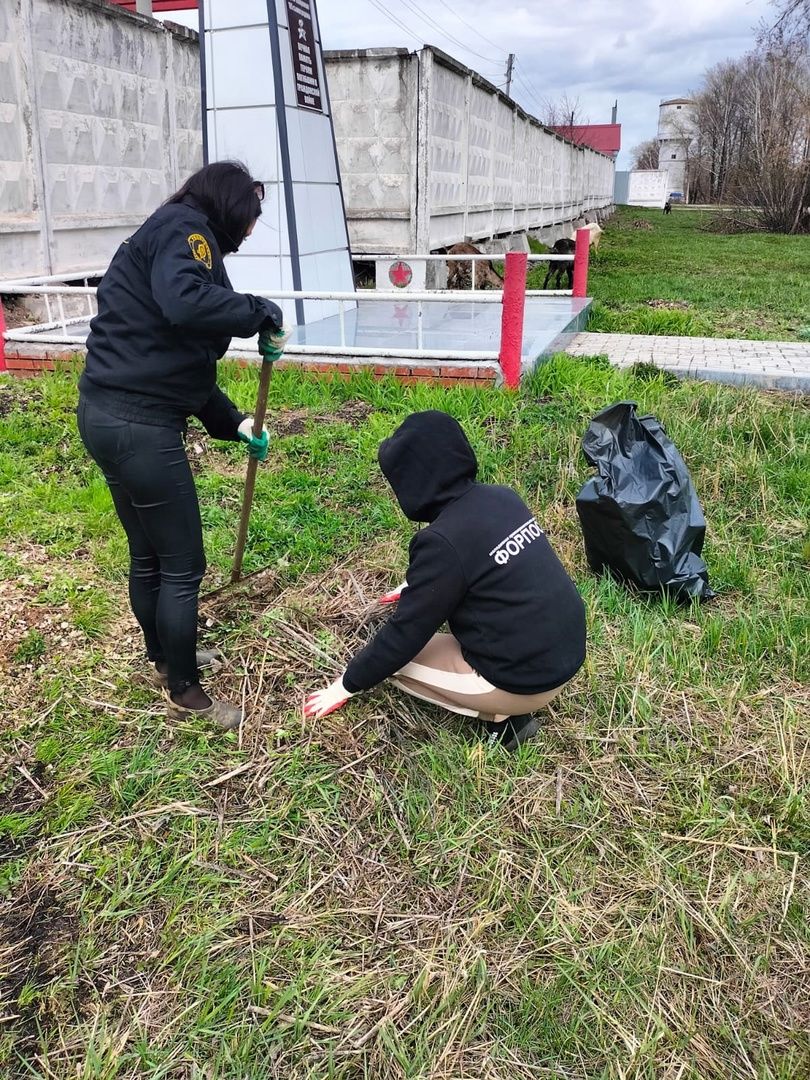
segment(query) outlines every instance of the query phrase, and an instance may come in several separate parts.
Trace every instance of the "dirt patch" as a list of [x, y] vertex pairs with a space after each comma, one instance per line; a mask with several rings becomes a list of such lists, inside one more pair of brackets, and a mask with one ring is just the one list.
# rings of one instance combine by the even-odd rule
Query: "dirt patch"
[[[12, 785], [0, 795], [0, 816], [13, 815], [32, 818], [44, 805], [48, 794], [47, 787], [50, 778], [46, 766], [41, 762], [32, 760], [25, 763], [21, 761], [11, 762], [5, 760], [4, 768]], [[33, 824], [26, 832], [14, 834], [10, 831], [0, 832], [0, 862], [19, 858], [36, 848], [40, 832], [39, 826]]]
[[644, 302], [647, 307], [658, 310], [688, 310], [691, 306], [689, 302], [681, 300], [652, 299]]
[[[66, 973], [64, 964], [65, 946], [77, 939], [78, 922], [64, 907], [52, 883], [27, 883], [0, 905], [0, 938], [3, 944], [4, 968], [0, 983], [0, 995], [8, 1004], [15, 1017], [12, 1021], [17, 1053], [23, 1056], [34, 1047], [40, 1028], [49, 1021], [44, 1002], [38, 999], [33, 992], [45, 988], [54, 978]], [[21, 992], [25, 988], [25, 1001], [20, 1001]]]
[[[351, 401], [343, 404], [336, 411], [320, 413], [307, 409], [286, 410], [274, 415], [268, 414], [264, 422], [271, 436], [282, 438], [305, 435], [310, 425], [344, 423], [355, 429], [362, 424], [373, 410], [372, 406], [362, 401]], [[222, 475], [244, 477], [245, 462], [242, 457], [232, 458], [220, 452], [221, 444], [195, 423], [189, 425], [186, 441], [186, 449], [193, 475], [198, 475], [207, 468], [213, 468]]]
[[0, 673], [10, 669], [34, 671], [40, 658], [51, 652], [58, 651], [63, 655], [85, 638], [83, 633], [73, 626], [70, 605], [66, 602], [56, 605], [36, 602], [45, 587], [28, 582], [28, 589], [21, 588], [18, 581], [0, 580]]
[[360, 401], [349, 401], [341, 405], [337, 410], [326, 413], [317, 413], [307, 409], [289, 410], [266, 419], [267, 427], [274, 434], [280, 437], [285, 437], [305, 434], [309, 423], [328, 424], [343, 423], [357, 429], [364, 422], [373, 410], [370, 404]]
[[268, 428], [276, 436], [283, 437], [302, 435], [306, 434], [306, 422], [310, 415], [309, 410], [290, 410], [276, 417], [266, 419]]
[[0, 387], [0, 418], [4, 417], [16, 410], [25, 411], [41, 402], [41, 392], [35, 381], [15, 380], [8, 385]]

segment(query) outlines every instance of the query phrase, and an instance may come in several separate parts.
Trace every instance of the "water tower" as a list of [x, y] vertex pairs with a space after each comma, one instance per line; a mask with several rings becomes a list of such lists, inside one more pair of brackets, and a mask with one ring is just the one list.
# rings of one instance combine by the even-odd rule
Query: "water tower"
[[659, 108], [659, 115], [657, 139], [659, 146], [659, 170], [669, 172], [669, 192], [680, 192], [688, 200], [686, 167], [688, 159], [688, 152], [694, 129], [692, 110], [693, 102], [685, 98], [673, 98], [661, 101]]

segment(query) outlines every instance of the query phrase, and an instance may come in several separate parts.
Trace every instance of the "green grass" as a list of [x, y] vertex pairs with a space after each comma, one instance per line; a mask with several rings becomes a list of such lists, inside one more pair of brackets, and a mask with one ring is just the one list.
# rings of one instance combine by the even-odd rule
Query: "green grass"
[[[588, 330], [610, 332], [787, 340], [806, 340], [808, 312], [810, 308], [810, 241], [807, 236], [788, 236], [755, 232], [729, 236], [703, 230], [713, 212], [678, 208], [670, 215], [634, 207], [620, 207], [607, 224], [589, 273], [589, 292], [595, 302]], [[541, 287], [544, 272], [533, 271], [530, 277], [534, 288]], [[649, 302], [686, 304], [686, 308], [651, 307]], [[638, 220], [652, 224], [652, 230], [632, 228], [632, 222]]]
[[[126, 552], [105, 486], [79, 444], [74, 425], [75, 377], [58, 374], [4, 387], [0, 401], [0, 692], [3, 702], [0, 820], [0, 971], [7, 1022], [0, 1026], [0, 1075], [45, 1080], [462, 1080], [564, 1077], [579, 1080], [796, 1080], [810, 1069], [808, 887], [808, 494], [810, 419], [803, 399], [616, 371], [602, 362], [556, 357], [514, 394], [371, 381], [329, 382], [279, 370], [271, 384], [271, 452], [259, 476], [246, 569], [273, 568], [255, 589], [208, 607], [203, 637], [224, 647], [232, 661], [215, 686], [249, 709], [241, 741], [194, 724], [170, 726], [146, 678], [125, 596]], [[586, 668], [550, 711], [540, 737], [514, 757], [482, 747], [464, 721], [380, 687], [317, 724], [300, 720], [301, 695], [331, 677], [360, 638], [361, 599], [400, 581], [412, 527], [403, 519], [375, 464], [376, 445], [410, 411], [433, 406], [457, 415], [477, 448], [483, 479], [516, 486], [537, 512], [586, 600], [590, 642]], [[626, 398], [661, 417], [689, 466], [709, 522], [706, 556], [717, 601], [694, 609], [638, 597], [587, 570], [573, 500], [588, 474], [578, 441], [595, 411]], [[212, 587], [227, 574], [241, 492], [244, 452], [194, 433], [188, 443], [198, 474]], [[227, 368], [225, 387], [246, 408], [256, 396], [256, 372]]]

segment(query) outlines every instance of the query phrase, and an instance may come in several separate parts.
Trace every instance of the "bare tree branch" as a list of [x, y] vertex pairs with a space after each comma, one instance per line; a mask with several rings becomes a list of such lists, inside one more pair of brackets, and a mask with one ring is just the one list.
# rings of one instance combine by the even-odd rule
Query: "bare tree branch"
[[788, 40], [803, 41], [806, 49], [810, 40], [810, 0], [772, 0], [772, 5], [779, 14], [773, 25], [765, 23], [761, 25], [759, 38], [760, 44], [766, 41], [778, 41], [783, 43]]
[[653, 138], [644, 141], [633, 148], [631, 152], [632, 160], [631, 168], [641, 170], [656, 170], [659, 166], [659, 144], [657, 138]]
[[543, 99], [543, 107], [538, 117], [546, 127], [559, 129], [563, 136], [578, 145], [584, 143], [576, 129], [590, 123], [589, 117], [584, 114], [579, 98], [572, 98], [566, 93], [556, 99], [548, 98]]

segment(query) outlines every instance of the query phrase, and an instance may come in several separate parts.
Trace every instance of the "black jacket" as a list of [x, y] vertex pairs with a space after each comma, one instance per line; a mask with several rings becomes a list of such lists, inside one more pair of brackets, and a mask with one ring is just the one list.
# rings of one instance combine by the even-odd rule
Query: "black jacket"
[[282, 312], [271, 301], [234, 291], [226, 273], [215, 227], [190, 197], [186, 202], [162, 206], [117, 251], [97, 290], [98, 314], [91, 322], [85, 370], [79, 383], [82, 394], [100, 408], [119, 418], [156, 425], [183, 427], [188, 416], [197, 416], [213, 437], [236, 440], [238, 426], [244, 416], [216, 385], [216, 361], [225, 354], [232, 336], [250, 337], [260, 329], [281, 326]]
[[396, 611], [372, 641], [350, 661], [342, 681], [352, 693], [372, 687], [411, 661], [446, 620], [459, 643], [464, 657], [474, 670], [498, 688], [514, 694], [532, 695], [556, 688], [573, 676], [584, 662], [586, 638], [584, 605], [576, 589], [524, 501], [510, 488], [476, 483], [477, 463], [473, 450], [459, 424], [446, 413], [430, 411], [411, 415], [379, 449], [379, 461], [404, 513], [412, 520], [431, 522], [411, 540], [407, 582]]

